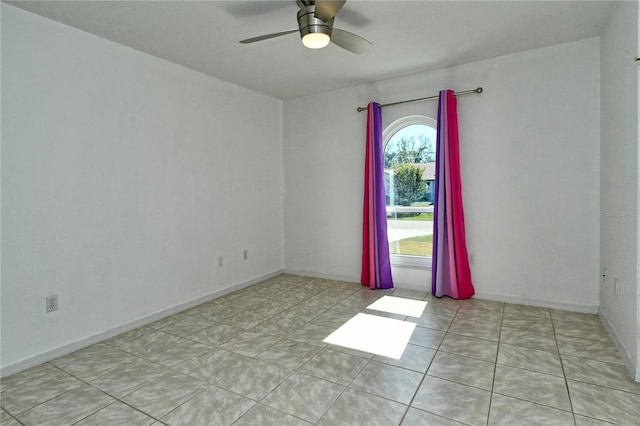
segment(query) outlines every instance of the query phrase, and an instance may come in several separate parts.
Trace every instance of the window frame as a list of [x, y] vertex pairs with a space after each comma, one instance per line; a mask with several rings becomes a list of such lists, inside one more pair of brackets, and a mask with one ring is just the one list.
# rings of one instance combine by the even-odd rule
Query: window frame
[[[437, 131], [437, 121], [430, 117], [422, 115], [410, 115], [398, 119], [386, 126], [382, 133], [383, 149], [385, 153], [388, 143], [395, 134], [406, 127], [413, 125], [424, 125], [433, 128]], [[402, 255], [400, 254], [389, 254], [390, 258], [391, 266], [395, 267], [417, 269], [431, 269], [432, 265], [432, 257], [428, 256]]]

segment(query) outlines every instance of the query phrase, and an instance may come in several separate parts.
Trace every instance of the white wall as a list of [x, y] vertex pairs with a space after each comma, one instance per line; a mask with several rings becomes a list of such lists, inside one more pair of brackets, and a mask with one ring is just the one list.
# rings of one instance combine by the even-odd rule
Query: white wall
[[[4, 374], [121, 326], [282, 270], [282, 102], [214, 79], [15, 8], [2, 3], [2, 342], [1, 355]], [[45, 296], [58, 294], [60, 311], [45, 315]], [[218, 269], [217, 257], [223, 254], [225, 265]], [[249, 250], [249, 260], [242, 261], [243, 249]]]
[[[601, 213], [600, 228], [601, 232], [600, 261], [601, 272], [607, 267], [607, 276], [600, 281], [600, 313], [630, 371], [640, 380], [639, 361], [640, 325], [638, 315], [638, 302], [640, 287], [638, 283], [638, 95], [638, 64], [632, 60], [638, 53], [638, 2], [615, 2], [606, 29], [601, 37], [601, 195]], [[615, 295], [614, 282], [617, 278], [619, 295]]]
[[[317, 95], [284, 101], [284, 176], [285, 266], [287, 270], [359, 280], [360, 272], [363, 150], [366, 115], [355, 110], [373, 100], [383, 103], [437, 94], [440, 89], [468, 90], [482, 85], [484, 94], [460, 97], [458, 103], [463, 187], [469, 252], [475, 256], [472, 276], [479, 297], [521, 302], [595, 312], [598, 305], [599, 216], [599, 39], [593, 38], [435, 71], [425, 72]], [[382, 110], [385, 125], [405, 115], [423, 114], [436, 118], [437, 102], [426, 102], [392, 107]], [[411, 274], [395, 269], [394, 275], [399, 286], [429, 289], [429, 270]]]

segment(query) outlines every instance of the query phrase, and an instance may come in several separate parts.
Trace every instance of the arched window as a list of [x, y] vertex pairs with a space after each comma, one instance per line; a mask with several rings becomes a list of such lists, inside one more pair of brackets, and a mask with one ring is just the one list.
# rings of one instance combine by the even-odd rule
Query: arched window
[[386, 205], [387, 205], [387, 230], [392, 264], [398, 266], [429, 267], [432, 252], [434, 184], [435, 174], [436, 121], [429, 117], [415, 115], [402, 118], [393, 122], [383, 131]]

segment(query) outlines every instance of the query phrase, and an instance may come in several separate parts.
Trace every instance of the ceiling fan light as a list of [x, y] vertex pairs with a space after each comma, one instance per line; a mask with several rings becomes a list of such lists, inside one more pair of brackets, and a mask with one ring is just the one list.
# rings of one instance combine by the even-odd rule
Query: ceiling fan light
[[330, 41], [330, 36], [327, 34], [319, 32], [309, 33], [305, 34], [302, 38], [302, 42], [305, 47], [312, 49], [318, 49], [326, 47]]

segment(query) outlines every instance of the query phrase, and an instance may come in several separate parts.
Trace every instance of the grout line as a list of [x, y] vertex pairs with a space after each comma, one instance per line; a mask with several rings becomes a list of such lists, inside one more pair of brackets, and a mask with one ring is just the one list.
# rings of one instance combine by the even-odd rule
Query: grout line
[[[55, 368], [67, 375], [70, 376], [86, 385], [103, 393], [114, 400], [109, 404], [94, 411], [81, 419], [77, 420], [74, 424], [79, 422], [93, 415], [107, 407], [117, 402], [120, 402], [157, 421], [161, 421], [160, 420], [136, 407], [129, 404], [122, 400], [126, 395], [121, 398], [115, 396], [95, 386], [86, 380], [77, 376], [74, 374], [67, 371], [62, 368], [50, 363]], [[63, 395], [79, 389], [77, 387], [61, 393], [52, 398], [33, 407], [23, 412], [23, 413]], [[126, 362], [117, 368], [95, 378], [96, 379], [106, 375], [125, 365], [134, 362]], [[169, 372], [163, 374], [149, 383], [153, 382]], [[136, 391], [134, 389], [131, 393]]]
[[[167, 371], [150, 381], [144, 383], [120, 398], [118, 398], [103, 390], [98, 388], [87, 381], [76, 376], [64, 370], [75, 363], [70, 363], [64, 367], [60, 367], [50, 362], [42, 363], [48, 364], [55, 369], [50, 371], [44, 375], [32, 378], [12, 388], [5, 390], [8, 392], [36, 380], [41, 379], [46, 376], [52, 374], [57, 370], [81, 382], [85, 385], [89, 386], [111, 397], [114, 401], [107, 405], [98, 409], [83, 418], [83, 420], [106, 408], [118, 401], [134, 409], [163, 424], [160, 420], [136, 407], [125, 402], [123, 399], [142, 388], [161, 379], [172, 372], [176, 372], [180, 374], [186, 374], [175, 369], [200, 357], [186, 359], [172, 367], [167, 366], [146, 358], [147, 354], [140, 355], [127, 351], [132, 348], [127, 345], [127, 350], [121, 348], [105, 341], [94, 343], [92, 346], [103, 344], [108, 348], [119, 351], [134, 357], [129, 361], [124, 361], [115, 368], [102, 374], [95, 378], [90, 379], [93, 381], [108, 374], [112, 373], [125, 366], [139, 360], [161, 366]], [[232, 316], [242, 312], [252, 311], [255, 306], [261, 305], [265, 302], [277, 302], [277, 298], [289, 293], [294, 294], [297, 289], [306, 288], [310, 288], [307, 283], [303, 282], [289, 283], [282, 281], [282, 286], [273, 287], [278, 294], [267, 297], [267, 295], [252, 295], [251, 286], [238, 290], [238, 295], [225, 301], [227, 303], [218, 304], [213, 303], [216, 299], [205, 302], [198, 306], [206, 304], [213, 306], [223, 306], [232, 308], [238, 311], [232, 315], [222, 319], [221, 321], [228, 321]], [[329, 311], [345, 301], [351, 302], [356, 301], [368, 300], [368, 298], [363, 299], [360, 295], [362, 288], [358, 287], [358, 289], [351, 292], [345, 287], [334, 287], [330, 286], [320, 291], [309, 292], [306, 298], [292, 304], [286, 303], [291, 306], [287, 309], [298, 307], [307, 301], [313, 298], [321, 299], [323, 294], [327, 299], [327, 304], [328, 308], [324, 310], [325, 313]], [[192, 340], [193, 335], [197, 333], [193, 333], [188, 336], [184, 336], [168, 332], [161, 329], [155, 328], [148, 324], [138, 328], [146, 328], [150, 333], [155, 332], [164, 334], [174, 336], [180, 339], [188, 340], [190, 342], [205, 345], [208, 349], [205, 353], [210, 353], [215, 350], [222, 350], [220, 346], [232, 339], [245, 333], [251, 331], [265, 335], [270, 335], [270, 333], [256, 330], [260, 323], [251, 329], [239, 328], [233, 325], [218, 321], [214, 321], [197, 315], [187, 314], [184, 311], [173, 315], [182, 314], [189, 318], [197, 318], [212, 323], [208, 327], [216, 325], [225, 325], [237, 328], [238, 334], [222, 343], [219, 343], [213, 346]], [[431, 368], [436, 357], [441, 352], [444, 354], [449, 352], [440, 349], [447, 336], [457, 334], [450, 330], [456, 318], [462, 318], [461, 310], [464, 305], [465, 301], [462, 302], [455, 305], [455, 311], [447, 326], [442, 339], [435, 350], [432, 348], [426, 348], [435, 351], [427, 366], [418, 385], [414, 391], [411, 399], [408, 403], [401, 418], [401, 422], [405, 420], [409, 410], [414, 402], [417, 394], [427, 377], [430, 368]], [[260, 404], [269, 408], [297, 418], [299, 417], [276, 408], [268, 406], [262, 402], [294, 374], [304, 374], [315, 378], [315, 376], [304, 373], [300, 370], [309, 364], [314, 357], [326, 351], [333, 350], [328, 346], [322, 346], [314, 355], [296, 368], [290, 370], [284, 380], [282, 381], [262, 398], [253, 405], [252, 408]], [[498, 356], [500, 352], [502, 332], [504, 325], [504, 317], [509, 304], [503, 303], [501, 306], [501, 311], [502, 317], [499, 324], [499, 331], [496, 349], [496, 356], [494, 364], [488, 412], [487, 413], [487, 423], [489, 420], [494, 395], [502, 395], [494, 390], [495, 388], [496, 374], [498, 362]], [[553, 314], [549, 311], [554, 339], [558, 357], [560, 361], [567, 394], [569, 398], [571, 412], [575, 423], [577, 414], [574, 412], [573, 403], [569, 389], [568, 380], [566, 373], [562, 355], [559, 350], [558, 336], [562, 336], [556, 329], [556, 321], [563, 322], [564, 318], [555, 318]], [[392, 399], [365, 391], [361, 391], [350, 387], [353, 382], [370, 363], [375, 362], [372, 355], [362, 365], [349, 381], [346, 385], [335, 383], [343, 387], [341, 391], [319, 418], [320, 419], [328, 412], [336, 401], [343, 395], [347, 388], [353, 389], [368, 394], [396, 403], [400, 403]], [[225, 304], [244, 296], [251, 297], [264, 297], [264, 302], [260, 302], [254, 306], [240, 308]], [[187, 375], [200, 382], [205, 386], [202, 390], [198, 391], [187, 400], [177, 406], [172, 408], [169, 413], [177, 409], [203, 392], [207, 389], [213, 386], [219, 385]], [[55, 396], [37, 404], [35, 406], [23, 411], [21, 414], [33, 409], [54, 399], [80, 388], [81, 385], [75, 388], [64, 391]], [[611, 389], [618, 391], [625, 392], [624, 390], [589, 382], [584, 382], [591, 385]], [[300, 321], [306, 325], [314, 323], [312, 318], [307, 318], [303, 319], [297, 318], [293, 318], [297, 321]], [[388, 364], [382, 361], [386, 365], [402, 369], [413, 372], [417, 372], [410, 368], [392, 364]], [[538, 403], [507, 395], [506, 396], [533, 404], [549, 407], [544, 404]], [[283, 311], [274, 314], [268, 315], [269, 320], [282, 316]], [[585, 358], [578, 355], [567, 355], [586, 360], [592, 360], [606, 363], [606, 361], [595, 360], [592, 358]], [[254, 356], [249, 358], [258, 361], [258, 356], [273, 347], [273, 345]], [[274, 336], [282, 341], [286, 339], [290, 340], [290, 333], [285, 336]], [[132, 342], [139, 339], [148, 333], [143, 333], [139, 336], [132, 337], [130, 340]], [[9, 416], [22, 424], [17, 417], [5, 409]], [[496, 342], [474, 336], [461, 335], [465, 337]], [[430, 303], [434, 303], [433, 299], [428, 301], [429, 293], [423, 299]], [[177, 320], [165, 325], [165, 327], [169, 327], [177, 322]], [[248, 399], [248, 397], [226, 389], [228, 391]], [[334, 381], [325, 379], [318, 377], [318, 379], [334, 383]], [[526, 371], [533, 371], [526, 368], [516, 367], [511, 368], [520, 368]], [[276, 282], [273, 277], [265, 281]], [[444, 332], [441, 330], [437, 330], [426, 327], [425, 328], [439, 332]], [[475, 386], [459, 383], [462, 385], [476, 388]], [[580, 337], [573, 338], [584, 340], [591, 340]], [[520, 315], [518, 312], [511, 312], [509, 314]], [[339, 352], [351, 356], [357, 356], [344, 352]], [[317, 286], [319, 282], [314, 282], [313, 287]], [[431, 413], [443, 418], [447, 418], [438, 414]], [[262, 283], [256, 283], [254, 289]], [[458, 383], [451, 380], [442, 379], [454, 383]], [[365, 311], [366, 307], [362, 307], [361, 311]], [[246, 356], [232, 352], [238, 356]], [[240, 418], [249, 410], [247, 410], [238, 418]], [[370, 294], [368, 287], [366, 295]], [[470, 355], [468, 358], [477, 359]], [[283, 368], [275, 364], [267, 363], [276, 366]], [[282, 290], [286, 287], [289, 290]], [[345, 310], [336, 312], [342, 313]], [[550, 408], [559, 409], [556, 407], [550, 407]], [[237, 303], [242, 303], [239, 299]], [[74, 352], [75, 353], [84, 349], [82, 349]], [[610, 364], [619, 365], [614, 363], [608, 363]], [[517, 330], [521, 327], [515, 327]], [[116, 335], [110, 339], [116, 338]], [[462, 357], [467, 355], [458, 355]], [[350, 311], [349, 314], [354, 315]], [[73, 355], [69, 353], [67, 356]], [[229, 292], [229, 295], [234, 294]], [[542, 373], [536, 371], [537, 373], [546, 374]], [[447, 318], [450, 316], [447, 314]], [[424, 348], [424, 346], [418, 345]], [[164, 349], [166, 346], [162, 346]], [[487, 361], [483, 359], [481, 361]], [[435, 315], [440, 315], [436, 313]], [[163, 319], [157, 321], [165, 320]], [[581, 382], [582, 380], [577, 380]]]
[[504, 315], [505, 303], [502, 306], [502, 318], [501, 318], [497, 344], [496, 349], [496, 355], [493, 374], [491, 389], [490, 394], [489, 405], [487, 413], [487, 417], [486, 424], [489, 424], [489, 422], [493, 400], [496, 374], [497, 370], [498, 360], [500, 349], [502, 330], [503, 323], [504, 319]]
[[573, 403], [570, 392], [563, 361], [559, 348], [556, 331], [555, 327], [555, 323], [553, 319], [553, 315], [551, 315], [551, 320], [554, 339], [556, 343], [556, 348], [558, 352], [558, 358], [559, 358], [566, 390], [569, 401], [571, 412], [573, 418], [574, 424], [577, 424], [576, 415], [573, 407]]
[[[429, 362], [426, 368], [422, 378], [415, 391], [401, 419], [400, 424], [403, 422], [410, 408], [411, 408], [417, 394], [425, 380], [432, 365], [435, 358], [440, 350], [442, 344], [446, 338], [448, 333], [459, 310], [462, 303], [459, 303], [455, 313], [448, 325], [442, 340], [440, 342], [434, 352], [433, 356]], [[445, 418], [449, 418], [436, 414], [439, 416]], [[442, 331], [441, 329], [436, 331]]]

